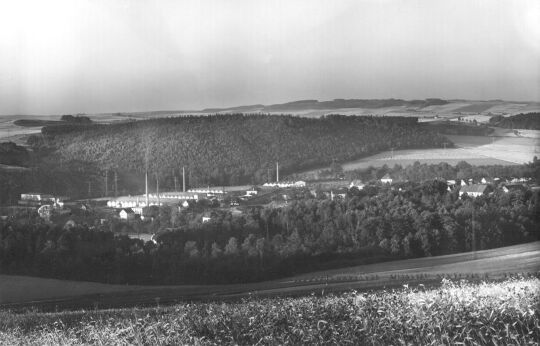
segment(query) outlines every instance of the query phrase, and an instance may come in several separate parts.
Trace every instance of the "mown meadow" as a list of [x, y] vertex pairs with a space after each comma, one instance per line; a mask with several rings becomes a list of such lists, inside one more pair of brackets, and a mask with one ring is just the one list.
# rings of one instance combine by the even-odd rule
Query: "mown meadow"
[[354, 292], [326, 296], [314, 295], [298, 298], [250, 298], [237, 302], [186, 303], [165, 307], [47, 313], [31, 312], [16, 314], [8, 311], [0, 312], [0, 344], [62, 345], [79, 344], [120, 345], [172, 345], [177, 344], [210, 345], [237, 344], [243, 345], [320, 344], [352, 345], [371, 344], [379, 345], [460, 344], [500, 345], [517, 344], [522, 345], [537, 344], [540, 339], [540, 281], [537, 276], [512, 278], [499, 282], [480, 282], [454, 281], [443, 279], [441, 287], [433, 288], [403, 286], [397, 290], [384, 290], [364, 293]]

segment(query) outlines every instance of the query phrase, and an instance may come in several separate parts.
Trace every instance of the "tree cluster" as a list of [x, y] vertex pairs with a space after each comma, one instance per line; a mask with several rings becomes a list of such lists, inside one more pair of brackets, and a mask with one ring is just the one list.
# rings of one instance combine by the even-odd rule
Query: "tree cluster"
[[505, 246], [538, 239], [540, 224], [540, 198], [538, 192], [522, 191], [507, 193], [497, 190], [491, 195], [475, 198], [459, 198], [456, 190], [448, 193], [446, 183], [435, 180], [420, 184], [412, 183], [407, 187], [369, 186], [363, 190], [351, 189], [346, 198], [337, 200], [305, 198], [290, 202], [282, 208], [251, 208], [239, 216], [227, 211], [215, 211], [207, 223], [185, 223], [176, 208], [160, 208], [157, 220], [162, 230], [155, 237], [157, 244], [121, 236], [95, 228], [68, 223], [64, 227], [37, 223], [22, 225], [16, 222], [5, 222], [0, 227], [0, 272], [4, 273], [121, 283], [148, 283], [159, 284], [248, 282], [275, 278], [312, 270], [392, 259], [440, 255]]

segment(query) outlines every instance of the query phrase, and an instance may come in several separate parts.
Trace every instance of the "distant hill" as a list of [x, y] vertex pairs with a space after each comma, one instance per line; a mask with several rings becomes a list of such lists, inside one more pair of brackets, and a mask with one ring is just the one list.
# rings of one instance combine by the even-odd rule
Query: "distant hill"
[[[441, 147], [445, 139], [436, 133], [417, 123], [417, 119], [412, 117], [376, 117], [330, 116], [314, 119], [289, 116], [232, 114], [230, 115], [192, 116], [172, 118], [164, 118], [117, 124], [61, 127], [57, 126], [42, 128], [49, 148], [61, 161], [79, 160], [96, 164], [103, 168], [143, 172], [147, 157], [150, 170], [166, 177], [185, 166], [196, 183], [201, 184], [224, 185], [254, 182], [263, 182], [274, 177], [273, 167], [278, 160], [283, 174], [328, 164], [335, 160], [339, 162], [367, 156], [391, 148], [424, 148]], [[31, 141], [34, 146], [39, 146], [39, 142]], [[271, 169], [269, 178], [267, 169]]]
[[433, 98], [424, 100], [413, 100], [409, 101], [398, 99], [335, 99], [331, 101], [320, 101], [312, 99], [295, 101], [279, 104], [267, 105], [267, 106], [259, 104], [255, 105], [224, 108], [212, 108], [204, 109], [203, 112], [225, 112], [229, 111], [242, 112], [251, 112], [255, 111], [266, 112], [304, 110], [331, 109], [354, 108], [378, 108], [400, 106], [406, 106], [425, 107], [435, 105], [443, 105], [448, 103], [448, 101]]

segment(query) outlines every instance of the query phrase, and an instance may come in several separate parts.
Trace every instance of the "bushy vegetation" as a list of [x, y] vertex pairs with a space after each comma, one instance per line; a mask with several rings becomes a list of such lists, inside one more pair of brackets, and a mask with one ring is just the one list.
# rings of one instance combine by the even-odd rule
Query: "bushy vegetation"
[[499, 190], [492, 194], [472, 199], [458, 197], [457, 191], [448, 192], [446, 182], [429, 181], [421, 184], [408, 183], [397, 186], [367, 186], [362, 190], [352, 189], [344, 199], [331, 200], [321, 195], [317, 198], [295, 197], [282, 207], [255, 207], [247, 209], [242, 215], [233, 215], [231, 211], [213, 211], [210, 222], [202, 223], [185, 212], [179, 212], [176, 207], [162, 207], [153, 223], [156, 230], [163, 230], [156, 235], [158, 244], [113, 235], [107, 227], [99, 225], [70, 225], [64, 226], [12, 221], [0, 225], [0, 273], [44, 276], [69, 279], [122, 283], [224, 283], [260, 281], [313, 270], [394, 259], [431, 256], [492, 248], [537, 240], [540, 227], [540, 204], [538, 192], [520, 191], [505, 193]]
[[230, 185], [253, 182], [260, 183], [274, 179], [274, 171], [268, 177], [268, 168], [272, 169], [278, 160], [283, 174], [303, 169], [329, 164], [334, 160], [345, 161], [376, 153], [391, 148], [420, 148], [443, 147], [444, 138], [418, 125], [417, 118], [383, 117], [330, 116], [319, 119], [311, 119], [289, 116], [255, 115], [235, 115], [190, 116], [105, 125], [78, 125], [42, 128], [47, 142], [34, 143], [36, 148], [45, 147], [53, 150], [56, 158], [62, 161], [80, 160], [98, 165], [103, 169], [143, 172], [148, 165], [150, 172], [165, 178], [177, 174], [184, 165], [189, 173], [190, 184]]
[[540, 338], [540, 313], [538, 309], [540, 302], [540, 281], [536, 278], [519, 278], [496, 283], [481, 283], [455, 282], [444, 280], [440, 288], [430, 289], [406, 287], [398, 290], [358, 293], [353, 292], [334, 296], [312, 296], [300, 298], [284, 298], [246, 299], [236, 303], [193, 303], [161, 308], [138, 308], [114, 310], [47, 313], [28, 312], [23, 314], [0, 312], [0, 344], [58, 345], [62, 344], [140, 345], [144, 344], [161, 345], [183, 344], [194, 345], [281, 345], [285, 344], [304, 345], [406, 345], [448, 344], [483, 345], [536, 344]]
[[17, 165], [19, 166], [27, 164], [29, 159], [29, 154], [27, 150], [23, 147], [16, 144], [12, 142], [4, 142], [0, 144], [0, 164], [11, 165]]
[[523, 113], [507, 117], [500, 115], [491, 117], [489, 123], [493, 125], [506, 128], [517, 129], [525, 129], [540, 130], [540, 113], [537, 112], [533, 113], [529, 113], [523, 114]]

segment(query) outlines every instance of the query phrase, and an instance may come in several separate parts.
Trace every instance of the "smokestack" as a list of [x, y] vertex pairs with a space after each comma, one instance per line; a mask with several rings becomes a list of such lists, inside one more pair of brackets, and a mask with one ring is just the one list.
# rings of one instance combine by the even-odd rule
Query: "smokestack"
[[279, 183], [279, 162], [276, 162], [276, 182]]
[[185, 173], [185, 169], [183, 166], [182, 170], [183, 186], [183, 192], [186, 192], [186, 186]]
[[146, 205], [148, 208], [149, 204], [149, 200], [148, 185], [148, 173], [146, 170], [145, 177], [145, 187], [146, 201]]

